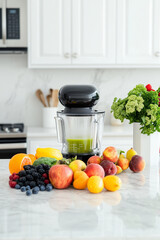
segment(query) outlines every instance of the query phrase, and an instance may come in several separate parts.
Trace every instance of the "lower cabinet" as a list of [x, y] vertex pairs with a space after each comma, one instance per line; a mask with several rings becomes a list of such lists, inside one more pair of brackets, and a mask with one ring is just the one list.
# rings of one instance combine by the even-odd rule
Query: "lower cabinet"
[[61, 143], [60, 145], [57, 141], [57, 138], [55, 137], [46, 137], [48, 138], [44, 137], [35, 137], [37, 138], [33, 137], [35, 138], [28, 138], [27, 141], [27, 153], [34, 154], [36, 153], [36, 149], [39, 148], [45, 148], [50, 147], [55, 148], [61, 150]]

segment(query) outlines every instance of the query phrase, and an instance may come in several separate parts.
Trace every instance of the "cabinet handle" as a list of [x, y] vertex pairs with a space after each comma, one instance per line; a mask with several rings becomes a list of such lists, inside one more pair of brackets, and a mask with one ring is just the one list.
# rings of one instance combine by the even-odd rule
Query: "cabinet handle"
[[78, 53], [73, 53], [72, 56], [73, 58], [77, 58], [78, 57]]
[[66, 58], [70, 58], [70, 53], [65, 53], [64, 56]]
[[158, 52], [155, 52], [155, 56], [158, 57], [160, 57], [160, 52], [156, 51]]

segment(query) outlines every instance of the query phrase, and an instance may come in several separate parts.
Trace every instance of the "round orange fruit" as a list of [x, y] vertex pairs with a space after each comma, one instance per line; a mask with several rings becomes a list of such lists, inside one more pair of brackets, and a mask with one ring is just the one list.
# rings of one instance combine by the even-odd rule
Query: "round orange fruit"
[[85, 189], [87, 187], [87, 183], [89, 178], [85, 172], [81, 171], [76, 171], [74, 174], [74, 178], [73, 187], [80, 190]]
[[93, 193], [99, 193], [103, 190], [104, 186], [103, 179], [101, 177], [97, 176], [94, 176], [90, 177], [87, 183], [87, 187], [90, 192]]
[[121, 180], [118, 176], [110, 175], [105, 177], [104, 177], [103, 181], [104, 183], [104, 187], [109, 191], [113, 191], [113, 192], [118, 190], [120, 189], [122, 184]]
[[9, 166], [9, 170], [11, 174], [16, 173], [17, 173], [22, 170], [24, 169], [24, 167], [23, 169], [24, 165], [30, 165], [28, 164], [32, 165], [32, 161], [29, 155], [22, 153], [20, 153], [15, 155], [10, 159]]

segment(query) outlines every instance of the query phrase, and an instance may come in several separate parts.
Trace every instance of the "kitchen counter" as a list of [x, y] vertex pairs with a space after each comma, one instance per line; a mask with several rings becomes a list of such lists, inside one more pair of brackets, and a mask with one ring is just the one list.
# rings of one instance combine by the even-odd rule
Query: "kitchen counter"
[[159, 168], [153, 167], [150, 169], [146, 168], [142, 173], [132, 173], [129, 169], [119, 175], [122, 181], [122, 188], [116, 192], [107, 192], [105, 189], [102, 193], [96, 194], [92, 194], [85, 190], [76, 190], [71, 187], [64, 190], [54, 190], [50, 192], [41, 192], [37, 195], [33, 195], [28, 197], [23, 193], [18, 190], [11, 189], [8, 184], [8, 178], [9, 174], [8, 167], [8, 160], [0, 160], [0, 240], [50, 240], [54, 239], [59, 240], [65, 239], [80, 240], [80, 239], [91, 240], [118, 239], [116, 240], [127, 239], [160, 239], [160, 207]]
[[[103, 136], [131, 136], [132, 138], [133, 132], [133, 125], [131, 125], [127, 124], [129, 125], [115, 126], [110, 126], [108, 125], [104, 127]], [[27, 137], [56, 137], [56, 129], [52, 129], [39, 127], [28, 127], [27, 132]]]

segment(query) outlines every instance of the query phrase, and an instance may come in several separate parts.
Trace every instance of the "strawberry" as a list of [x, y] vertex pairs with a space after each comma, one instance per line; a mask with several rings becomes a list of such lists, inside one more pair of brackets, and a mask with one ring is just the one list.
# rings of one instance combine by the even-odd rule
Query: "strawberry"
[[159, 91], [158, 96], [160, 96], [160, 92]]
[[152, 86], [150, 84], [146, 85], [146, 87], [147, 91], [151, 91], [152, 90]]

